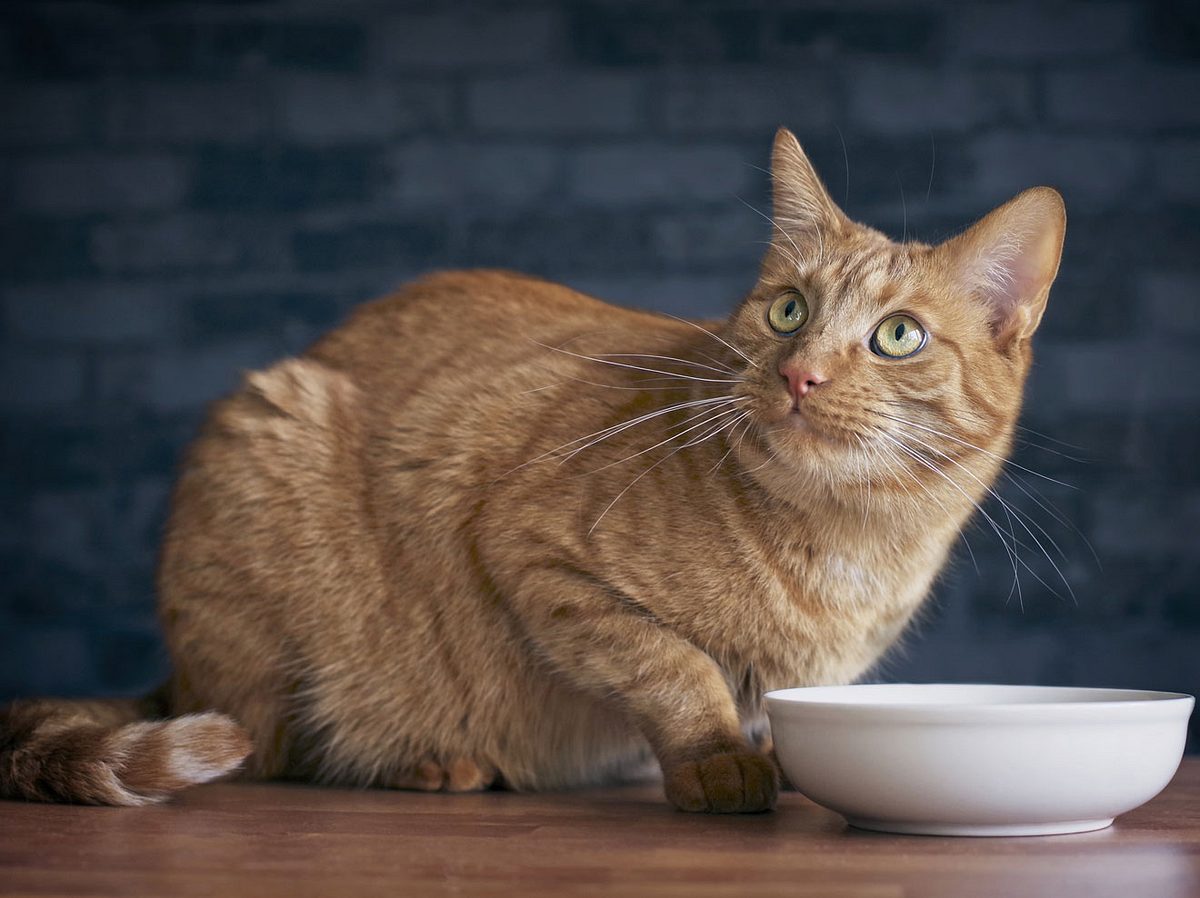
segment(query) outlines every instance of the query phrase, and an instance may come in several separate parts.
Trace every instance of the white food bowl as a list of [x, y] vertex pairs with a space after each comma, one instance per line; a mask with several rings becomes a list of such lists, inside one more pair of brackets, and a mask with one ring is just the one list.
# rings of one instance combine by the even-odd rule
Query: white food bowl
[[1110, 826], [1114, 817], [1146, 802], [1166, 787], [1180, 764], [1194, 698], [1185, 694], [1129, 690], [987, 685], [893, 684], [797, 688], [767, 692], [766, 700], [776, 752], [784, 773], [802, 794], [843, 816], [857, 828], [905, 833], [976, 836], [1039, 835], [1089, 831]]

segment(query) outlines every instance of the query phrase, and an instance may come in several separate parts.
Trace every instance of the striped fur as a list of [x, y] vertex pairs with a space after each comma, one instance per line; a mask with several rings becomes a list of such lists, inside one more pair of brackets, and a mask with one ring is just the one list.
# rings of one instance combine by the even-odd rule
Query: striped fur
[[248, 735], [230, 718], [211, 712], [158, 721], [140, 719], [151, 710], [141, 701], [72, 701], [46, 700], [14, 703], [0, 712], [0, 797], [135, 807], [158, 802], [182, 788], [215, 779], [236, 770], [250, 752]]

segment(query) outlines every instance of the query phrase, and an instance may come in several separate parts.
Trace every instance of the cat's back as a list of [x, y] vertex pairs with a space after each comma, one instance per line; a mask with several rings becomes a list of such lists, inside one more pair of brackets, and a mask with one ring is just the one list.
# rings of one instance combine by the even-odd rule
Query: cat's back
[[[299, 356], [247, 374], [241, 388], [211, 406], [203, 431], [188, 453], [181, 487], [192, 481], [224, 480], [244, 491], [270, 489], [296, 490], [295, 484], [317, 478], [341, 481], [404, 464], [415, 469], [445, 470], [460, 461], [478, 476], [490, 476], [474, 463], [486, 458], [488, 467], [526, 443], [522, 430], [572, 430], [629, 395], [621, 391], [574, 389], [568, 404], [550, 388], [579, 385], [581, 370], [591, 378], [606, 376], [606, 368], [596, 374], [581, 357], [596, 340], [629, 350], [678, 337], [688, 326], [667, 318], [606, 303], [543, 279], [495, 269], [437, 272], [412, 282], [394, 293], [359, 306], [348, 319]], [[298, 491], [311, 496], [308, 484]]]
[[441, 380], [460, 371], [477, 376], [480, 383], [509, 362], [547, 355], [536, 344], [554, 344], [601, 331], [610, 336], [642, 340], [648, 331], [673, 331], [674, 322], [648, 313], [607, 304], [559, 284], [515, 272], [481, 269], [437, 272], [418, 279], [390, 295], [361, 305], [343, 324], [316, 343], [304, 356], [350, 375], [362, 386], [394, 389]]

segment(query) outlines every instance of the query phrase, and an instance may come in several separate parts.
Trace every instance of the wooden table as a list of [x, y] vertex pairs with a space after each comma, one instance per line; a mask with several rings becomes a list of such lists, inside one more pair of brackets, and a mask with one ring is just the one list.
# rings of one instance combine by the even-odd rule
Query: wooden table
[[195, 788], [167, 807], [108, 809], [0, 802], [0, 895], [119, 896], [354, 896], [487, 895], [805, 896], [870, 898], [1015, 896], [1173, 898], [1200, 896], [1200, 758], [1188, 759], [1170, 787], [1150, 804], [1121, 818], [1113, 829], [1087, 834], [1031, 838], [980, 839], [881, 835], [850, 830], [840, 818], [795, 794], [785, 794], [775, 814], [725, 817], [684, 815], [666, 807], [655, 785], [543, 795], [500, 793], [455, 796], [388, 792], [357, 792], [286, 785], [228, 784]]

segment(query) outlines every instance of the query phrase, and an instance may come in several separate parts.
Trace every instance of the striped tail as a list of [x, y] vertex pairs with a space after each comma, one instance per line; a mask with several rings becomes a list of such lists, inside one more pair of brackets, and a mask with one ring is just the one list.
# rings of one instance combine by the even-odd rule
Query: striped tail
[[251, 741], [246, 733], [232, 718], [213, 712], [150, 720], [165, 711], [164, 703], [155, 698], [136, 700], [20, 700], [0, 709], [0, 798], [122, 806], [138, 806], [160, 802], [187, 786], [209, 781], [236, 770], [251, 752]]

